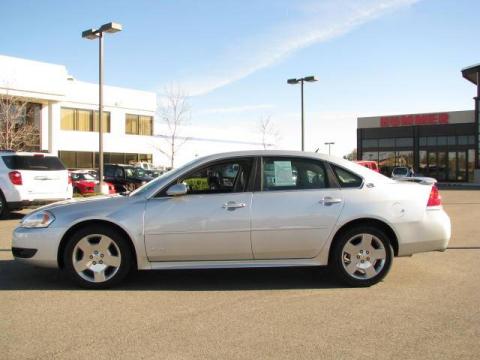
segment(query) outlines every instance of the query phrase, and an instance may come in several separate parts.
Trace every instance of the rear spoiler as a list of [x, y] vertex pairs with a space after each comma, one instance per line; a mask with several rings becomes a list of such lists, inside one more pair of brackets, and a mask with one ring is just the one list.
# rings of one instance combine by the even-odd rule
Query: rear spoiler
[[393, 180], [401, 181], [404, 181], [417, 183], [425, 185], [433, 185], [437, 183], [437, 181], [435, 178], [427, 177], [397, 177]]

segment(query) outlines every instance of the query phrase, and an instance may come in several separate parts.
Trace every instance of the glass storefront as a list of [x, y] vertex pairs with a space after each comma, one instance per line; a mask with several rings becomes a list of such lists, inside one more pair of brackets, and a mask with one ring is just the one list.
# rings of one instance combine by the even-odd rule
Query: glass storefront
[[475, 156], [474, 137], [471, 135], [444, 135], [440, 136], [426, 136], [418, 138], [418, 152], [415, 157], [413, 140], [415, 139], [406, 137], [400, 138], [390, 138], [368, 139], [361, 140], [364, 147], [362, 153], [362, 160], [370, 160], [377, 161], [381, 172], [386, 176], [390, 176], [394, 167], [402, 166], [413, 167], [415, 171], [416, 175], [436, 178], [440, 182], [448, 181], [455, 182], [470, 182], [474, 180]]

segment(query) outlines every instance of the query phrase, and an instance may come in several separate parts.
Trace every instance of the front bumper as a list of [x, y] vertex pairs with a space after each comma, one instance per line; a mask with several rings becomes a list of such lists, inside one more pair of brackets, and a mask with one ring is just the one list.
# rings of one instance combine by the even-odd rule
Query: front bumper
[[[57, 256], [60, 242], [65, 230], [60, 228], [27, 228], [17, 227], [13, 233], [12, 245], [12, 252], [15, 259], [21, 262], [43, 267], [58, 268], [58, 263]], [[23, 251], [26, 249], [36, 250], [32, 257], [25, 257], [20, 255], [21, 253], [16, 253], [13, 249], [23, 249], [17, 251]]]
[[411, 223], [403, 223], [396, 226], [399, 243], [399, 247], [398, 256], [408, 256], [416, 253], [434, 251], [445, 251], [451, 238], [451, 222], [449, 217], [442, 208], [435, 208], [433, 209], [427, 209], [422, 221]]

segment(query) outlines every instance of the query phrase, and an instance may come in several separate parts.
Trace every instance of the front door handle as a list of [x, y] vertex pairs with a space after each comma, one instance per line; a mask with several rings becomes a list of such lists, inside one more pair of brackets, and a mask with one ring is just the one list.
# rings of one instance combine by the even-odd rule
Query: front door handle
[[239, 203], [232, 201], [230, 201], [222, 205], [223, 208], [228, 210], [231, 209], [243, 208], [247, 206], [246, 205], [245, 203]]
[[343, 202], [341, 201], [343, 200], [339, 198], [335, 198], [327, 196], [328, 197], [325, 197], [321, 200], [318, 202], [326, 206], [329, 206], [335, 204]]

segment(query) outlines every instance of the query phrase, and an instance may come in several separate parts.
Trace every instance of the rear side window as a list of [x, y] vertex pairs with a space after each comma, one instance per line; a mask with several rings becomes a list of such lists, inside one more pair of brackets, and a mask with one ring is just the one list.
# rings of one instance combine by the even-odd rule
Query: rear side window
[[360, 187], [363, 181], [362, 178], [355, 174], [351, 172], [339, 167], [332, 164], [331, 165], [331, 166], [333, 170], [341, 188], [356, 188]]
[[319, 189], [328, 188], [328, 182], [325, 168], [322, 162], [315, 160], [296, 158], [263, 158], [263, 177], [262, 179], [264, 191], [281, 190]]
[[29, 170], [48, 171], [65, 170], [65, 168], [61, 161], [56, 157], [49, 156], [35, 155], [7, 155], [2, 157], [3, 161], [7, 167], [12, 170]]

